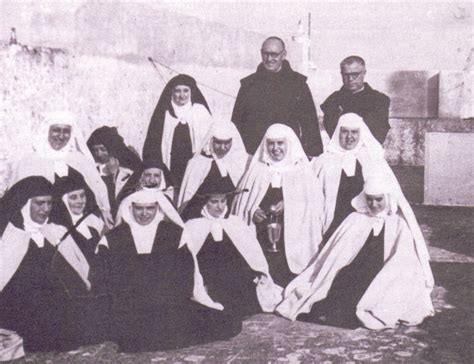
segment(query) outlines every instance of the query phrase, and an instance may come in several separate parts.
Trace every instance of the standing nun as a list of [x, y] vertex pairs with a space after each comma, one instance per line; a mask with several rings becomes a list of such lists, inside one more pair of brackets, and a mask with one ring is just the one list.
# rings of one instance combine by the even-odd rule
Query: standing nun
[[13, 183], [29, 176], [43, 176], [53, 183], [56, 178], [78, 174], [82, 175], [88, 187], [92, 192], [106, 224], [111, 228], [113, 221], [108, 196], [107, 188], [96, 169], [94, 160], [76, 124], [72, 114], [63, 112], [53, 112], [46, 115], [44, 128], [39, 134], [39, 138], [32, 153], [19, 161], [14, 171]]
[[91, 287], [88, 277], [89, 266], [84, 256], [70, 235], [65, 235], [67, 228], [48, 222], [53, 198], [53, 185], [43, 177], [30, 176], [13, 185], [0, 202], [0, 327], [15, 331], [23, 338], [26, 351], [66, 351], [77, 349], [80, 345], [92, 343], [84, 337], [84, 318], [78, 309], [74, 297], [80, 295], [87, 295]]
[[432, 272], [429, 263], [429, 256], [424, 238], [411, 208], [398, 186], [384, 176], [369, 176], [361, 193], [351, 201], [355, 211], [348, 216], [331, 237], [318, 256], [307, 269], [290, 283], [284, 293], [284, 299], [276, 310], [284, 317], [323, 324], [348, 328], [355, 328], [362, 325], [370, 329], [394, 328], [399, 325], [419, 325], [426, 317], [434, 315], [434, 311], [430, 296], [434, 284]]
[[[298, 138], [290, 127], [280, 124], [273, 124], [268, 129], [253, 158], [247, 171], [241, 181], [239, 188], [248, 189], [249, 193], [238, 195], [235, 200], [233, 208], [236, 214], [248, 224], [256, 227], [257, 235], [269, 265], [271, 276], [278, 285], [285, 287], [294, 276], [302, 271], [317, 252], [321, 241], [323, 201], [322, 190]], [[266, 226], [274, 220], [279, 221], [282, 227], [280, 242], [276, 245], [281, 249], [277, 252], [269, 252], [270, 244]]]
[[143, 160], [157, 158], [167, 167], [171, 179], [170, 184], [176, 188], [180, 187], [183, 178], [187, 163], [201, 145], [211, 123], [211, 114], [206, 100], [197, 86], [195, 79], [187, 75], [180, 74], [169, 81], [163, 90], [150, 122], [143, 149]]
[[[203, 198], [204, 190], [208, 190], [223, 184], [230, 186], [232, 190], [237, 186], [244, 173], [249, 161], [249, 156], [246, 151], [241, 137], [236, 127], [232, 122], [226, 121], [216, 121], [211, 126], [202, 146], [188, 163], [182, 184], [180, 190], [178, 201], [178, 206], [184, 221], [201, 216], [201, 210], [206, 202], [206, 198]], [[233, 198], [233, 194], [229, 194], [227, 200], [229, 211], [231, 206]]]
[[186, 236], [183, 232], [183, 222], [169, 200], [159, 191], [151, 189], [143, 189], [127, 197], [122, 203], [122, 223], [107, 234], [99, 244], [108, 248], [106, 259], [109, 265], [109, 271], [102, 281], [106, 290], [112, 295], [112, 299], [110, 339], [116, 342], [122, 351], [130, 352], [174, 349], [182, 347], [235, 336], [241, 329], [241, 322], [229, 322], [220, 311], [206, 307], [191, 300], [194, 284], [194, 267], [193, 258], [186, 245]]
[[208, 306], [220, 309], [237, 320], [259, 312], [272, 312], [281, 299], [282, 288], [273, 283], [265, 257], [252, 229], [239, 218], [233, 215], [228, 216], [227, 198], [237, 192], [230, 186], [218, 185], [202, 191], [206, 196], [206, 203], [202, 209], [200, 218], [190, 220], [185, 224], [189, 237], [188, 246], [195, 259], [195, 280], [194, 299]]
[[349, 113], [341, 116], [328, 146], [327, 151], [313, 162], [313, 168], [322, 184], [324, 197], [324, 241], [327, 241], [342, 222], [354, 210], [351, 204], [352, 199], [360, 193], [364, 184], [364, 177], [375, 168], [389, 168], [384, 158], [384, 149], [374, 137], [361, 117], [353, 113]]

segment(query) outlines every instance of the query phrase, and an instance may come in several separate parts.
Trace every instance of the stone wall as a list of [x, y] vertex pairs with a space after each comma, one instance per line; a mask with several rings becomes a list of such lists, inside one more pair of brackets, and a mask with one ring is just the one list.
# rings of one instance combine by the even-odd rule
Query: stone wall
[[[43, 48], [34, 48], [18, 45], [0, 45], [0, 95], [1, 99], [0, 116], [0, 191], [5, 188], [12, 163], [28, 151], [36, 138], [45, 113], [57, 109], [68, 109], [77, 115], [77, 120], [85, 137], [101, 125], [117, 126], [127, 143], [141, 151], [149, 121], [165, 82], [176, 74], [162, 65], [137, 56], [117, 58], [102, 56], [83, 55], [59, 49]], [[473, 131], [473, 120], [420, 118], [391, 118], [392, 127], [386, 143], [386, 156], [390, 163], [405, 165], [423, 165], [424, 131]], [[252, 72], [252, 68], [213, 67], [175, 63], [172, 67], [180, 72], [199, 76], [200, 87], [209, 103], [215, 117], [229, 119], [238, 89], [240, 78]], [[315, 96], [316, 104], [321, 104], [320, 88], [314, 78], [310, 78], [309, 82]], [[321, 89], [329, 84], [323, 81]]]

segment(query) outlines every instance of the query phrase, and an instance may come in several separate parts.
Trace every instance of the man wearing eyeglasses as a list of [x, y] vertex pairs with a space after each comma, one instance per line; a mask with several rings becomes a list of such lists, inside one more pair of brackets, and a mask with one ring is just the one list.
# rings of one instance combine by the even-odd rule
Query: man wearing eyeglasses
[[343, 84], [342, 88], [329, 96], [321, 106], [324, 115], [323, 124], [330, 137], [333, 135], [340, 116], [346, 113], [355, 113], [362, 117], [372, 133], [382, 145], [390, 128], [388, 119], [389, 113], [390, 98], [384, 94], [371, 88], [368, 83], [363, 82], [366, 73], [365, 62], [360, 56], [349, 56], [343, 60], [340, 64], [341, 73]]
[[282, 123], [291, 127], [299, 137], [306, 153], [310, 157], [318, 156], [323, 151], [316, 110], [310, 90], [306, 82], [307, 77], [292, 70], [286, 56], [285, 44], [280, 38], [272, 36], [266, 39], [262, 44], [261, 53], [262, 62], [257, 68], [256, 72], [241, 80], [241, 86], [233, 109], [232, 120], [239, 130], [248, 153], [254, 154], [268, 127], [275, 123]]

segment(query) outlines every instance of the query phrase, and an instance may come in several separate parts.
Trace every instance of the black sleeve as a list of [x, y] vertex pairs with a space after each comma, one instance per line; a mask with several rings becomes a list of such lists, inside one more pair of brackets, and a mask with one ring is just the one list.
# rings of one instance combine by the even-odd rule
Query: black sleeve
[[383, 144], [390, 128], [389, 119], [389, 114], [390, 98], [385, 95], [381, 94], [378, 98], [377, 102], [374, 102], [375, 107], [365, 118], [364, 120], [369, 127], [372, 133], [377, 140], [382, 144]]
[[321, 135], [318, 121], [316, 108], [312, 96], [311, 92], [307, 84], [303, 84], [300, 105], [298, 105], [299, 113], [299, 120], [301, 127], [302, 134], [301, 137], [302, 144], [305, 152], [308, 156], [312, 157], [320, 155], [323, 151]]
[[249, 152], [249, 146], [247, 132], [248, 134], [248, 127], [246, 124], [245, 109], [246, 111], [245, 100], [245, 87], [241, 86], [238, 93], [234, 106], [231, 120], [236, 126], [242, 138], [244, 144], [246, 148], [247, 152]]
[[324, 127], [330, 138], [332, 137], [336, 128], [339, 118], [342, 113], [342, 111], [336, 96], [335, 98], [333, 94], [328, 97], [324, 103], [320, 106], [324, 114], [323, 119], [323, 123]]

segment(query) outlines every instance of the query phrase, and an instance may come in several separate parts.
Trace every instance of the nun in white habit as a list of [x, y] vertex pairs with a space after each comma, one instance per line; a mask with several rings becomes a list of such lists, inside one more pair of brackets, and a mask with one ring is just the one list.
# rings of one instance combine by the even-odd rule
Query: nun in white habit
[[[188, 162], [181, 187], [179, 193], [178, 206], [184, 221], [194, 218], [200, 217], [202, 207], [206, 204], [206, 199], [198, 196], [203, 194], [202, 190], [206, 190], [211, 186], [217, 186], [221, 184], [231, 185], [235, 188], [238, 184], [249, 162], [249, 156], [246, 151], [241, 137], [237, 129], [233, 123], [229, 121], [215, 121], [204, 139], [204, 143], [197, 151], [192, 159]], [[231, 207], [233, 195], [228, 195], [228, 207]]]
[[322, 185], [324, 197], [324, 212], [323, 229], [325, 234], [323, 243], [329, 239], [336, 229], [349, 214], [354, 211], [350, 201], [362, 190], [366, 176], [374, 169], [390, 169], [384, 158], [384, 151], [381, 145], [373, 136], [361, 117], [353, 113], [348, 113], [341, 116], [327, 149], [320, 157], [312, 161], [314, 170]]
[[[323, 201], [322, 190], [298, 138], [290, 127], [280, 124], [273, 124], [268, 129], [239, 185], [239, 189], [248, 189], [249, 192], [236, 197], [233, 206], [233, 212], [251, 226], [255, 226], [257, 233], [257, 237], [268, 261], [270, 273], [276, 283], [283, 287], [297, 274], [303, 270], [318, 250], [322, 235], [322, 221]], [[278, 220], [282, 227], [281, 237], [278, 246], [279, 252], [269, 252], [270, 245], [267, 232], [267, 224]]]
[[94, 160], [76, 124], [74, 117], [71, 113], [62, 111], [48, 113], [45, 117], [45, 124], [34, 147], [34, 151], [19, 161], [14, 169], [13, 183], [26, 177], [35, 175], [43, 176], [53, 183], [56, 178], [73, 175], [79, 173], [84, 179], [92, 192], [106, 224], [111, 228], [113, 220], [110, 211], [107, 188], [96, 169]]
[[203, 304], [223, 311], [237, 319], [260, 312], [273, 312], [275, 307], [281, 300], [282, 288], [273, 283], [264, 254], [252, 229], [239, 218], [233, 215], [227, 216], [227, 200], [229, 196], [240, 192], [235, 190], [232, 186], [219, 185], [205, 190], [207, 202], [202, 209], [200, 218], [189, 220], [185, 225], [189, 238], [188, 246], [195, 260], [195, 283], [193, 299]]
[[53, 187], [44, 177], [30, 176], [13, 185], [0, 202], [0, 327], [17, 332], [23, 338], [26, 351], [64, 351], [76, 349], [81, 345], [91, 343], [84, 334], [84, 317], [79, 313], [74, 294], [86, 295], [91, 287], [89, 280], [89, 266], [84, 256], [70, 235], [66, 235], [66, 228], [49, 222], [49, 214], [51, 210]]
[[349, 328], [361, 326], [375, 330], [395, 327], [399, 325], [419, 325], [426, 317], [434, 315], [434, 311], [430, 296], [434, 283], [427, 247], [413, 212], [397, 186], [381, 176], [369, 176], [363, 191], [351, 201], [356, 211], [351, 213], [338, 228], [315, 260], [296, 278], [285, 289], [283, 302], [277, 307], [277, 312], [291, 320], [300, 320]]

